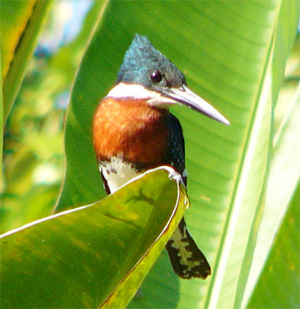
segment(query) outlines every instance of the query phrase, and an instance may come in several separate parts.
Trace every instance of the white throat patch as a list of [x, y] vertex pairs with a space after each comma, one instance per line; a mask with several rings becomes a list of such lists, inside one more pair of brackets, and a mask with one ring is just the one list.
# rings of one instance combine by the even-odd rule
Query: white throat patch
[[158, 92], [148, 89], [141, 85], [137, 84], [133, 84], [119, 83], [115, 87], [111, 89], [107, 96], [108, 97], [119, 98], [129, 98], [146, 100], [149, 105], [162, 108], [169, 108], [171, 105], [178, 104], [178, 102], [172, 99], [162, 95]]

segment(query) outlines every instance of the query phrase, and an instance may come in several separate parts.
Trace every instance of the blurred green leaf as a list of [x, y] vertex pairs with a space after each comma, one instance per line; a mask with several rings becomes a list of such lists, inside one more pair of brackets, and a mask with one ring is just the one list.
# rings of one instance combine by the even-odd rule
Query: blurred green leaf
[[180, 186], [179, 180], [170, 179], [173, 171], [169, 168], [160, 168], [146, 173], [104, 200], [91, 205], [81, 207], [39, 220], [3, 235], [1, 241], [1, 307], [30, 308], [97, 307], [101, 304], [110, 296], [110, 305], [119, 304], [125, 306], [135, 294], [139, 286], [183, 216], [184, 211], [188, 206], [186, 195]]
[[20, 38], [26, 27], [27, 23], [29, 19], [36, 1], [24, 1], [20, 2], [3, 0], [1, 3], [1, 35], [2, 33], [1, 42], [1, 59], [2, 65], [1, 69], [3, 81], [4, 81], [14, 56], [15, 49], [16, 49]]
[[51, 0], [43, 1], [36, 1], [32, 0], [28, 1], [15, 1], [3, 0], [1, 4], [1, 32], [3, 36], [1, 40], [1, 50], [3, 50], [2, 59], [3, 92], [4, 110], [4, 122], [5, 122], [11, 109], [25, 74], [28, 65], [33, 53], [37, 39], [40, 30], [48, 9], [51, 3]]
[[66, 45], [62, 42], [63, 46], [53, 53], [50, 47], [50, 55], [44, 46], [51, 46], [51, 35], [56, 37], [59, 30], [63, 25], [63, 20], [68, 19], [69, 12], [66, 17], [59, 14], [64, 7], [65, 11], [67, 3], [56, 0], [52, 5], [41, 32], [38, 51], [32, 59], [25, 78], [15, 104], [5, 125], [3, 186], [1, 189], [3, 205], [1, 210], [2, 216], [0, 228], [0, 234], [38, 219], [49, 215], [53, 209], [61, 185], [63, 172], [63, 128], [65, 109], [68, 103], [69, 93], [73, 79], [95, 23], [105, 1], [94, 1], [86, 15], [80, 31], [75, 39]]
[[[149, 2], [141, 1], [109, 1], [100, 18], [77, 75], [67, 116], [65, 141], [66, 159], [66, 168], [64, 184], [56, 209], [61, 210], [68, 206], [97, 200], [104, 195], [92, 145], [91, 131], [92, 117], [98, 103], [113, 85], [124, 54], [135, 33], [147, 35], [154, 45], [170, 59], [185, 73], [189, 86], [219, 109], [231, 122], [231, 127], [225, 127], [187, 109], [173, 109], [184, 127], [187, 152], [187, 165], [189, 173], [188, 189], [193, 207], [187, 214], [187, 222], [194, 237], [209, 259], [212, 265], [212, 277], [204, 281], [193, 280], [186, 281], [175, 278], [165, 253], [145, 280], [142, 296], [131, 303], [130, 307], [232, 307], [236, 299], [237, 287], [242, 286], [238, 297], [242, 297], [255, 247], [255, 241], [260, 223], [271, 156], [272, 138], [272, 115], [288, 54], [295, 36], [299, 14], [299, 3], [295, 1], [279, 1], [267, 0], [263, 4], [259, 1], [213, 1], [209, 2], [179, 1], [166, 2], [162, 1]], [[284, 34], [284, 50], [279, 52], [280, 40], [275, 37], [277, 30]], [[274, 64], [277, 69], [275, 77]]]
[[[284, 1], [280, 1], [280, 10], [278, 14], [278, 23], [276, 27], [276, 33], [274, 37], [274, 55], [272, 60], [273, 62], [272, 68], [273, 98], [274, 99], [273, 104], [276, 105], [277, 101], [278, 94], [282, 84], [282, 79], [285, 72], [286, 63], [281, 60], [285, 59], [291, 51], [291, 47], [294, 45], [295, 41], [294, 37], [290, 33], [294, 33], [299, 23], [299, 1]], [[296, 55], [299, 64], [299, 42], [298, 45], [298, 51]]]
[[263, 269], [259, 280], [255, 287], [255, 289], [248, 305], [249, 308], [300, 308], [300, 296], [299, 292], [300, 288], [300, 268], [299, 263], [300, 241], [300, 236], [299, 232], [300, 228], [300, 183], [299, 183], [289, 207], [288, 211], [275, 238], [274, 243], [267, 262]]
[[[72, 86], [77, 69], [80, 61], [87, 45], [92, 32], [98, 19], [99, 15], [105, 6], [106, 1], [102, 0], [97, 0], [92, 3], [90, 8], [86, 16], [83, 24], [79, 34], [73, 41], [68, 44], [61, 47], [49, 60], [49, 71], [47, 75], [53, 76], [53, 80], [51, 84], [58, 80], [57, 85], [58, 89], [54, 92], [55, 96], [63, 91], [70, 91]], [[55, 22], [57, 18], [57, 12], [55, 9], [52, 13], [52, 22]], [[49, 86], [45, 81], [46, 87], [45, 92]], [[59, 0], [54, 4], [59, 5]]]
[[[2, 158], [3, 140], [3, 127], [4, 129], [3, 122], [3, 95], [2, 88], [3, 90], [2, 83], [2, 75], [0, 75], [0, 87], [1, 85], [0, 94], [0, 150], [1, 148], [0, 154], [1, 152], [0, 161], [0, 169], [2, 172], [2, 166], [3, 162]], [[0, 181], [0, 193], [2, 190], [2, 185], [3, 187], [2, 178], [2, 174], [1, 172]], [[2, 68], [1, 55], [1, 48], [0, 51], [0, 68]], [[0, 214], [0, 222], [1, 220], [1, 212]]]
[[[64, 181], [62, 190], [56, 206], [56, 211], [61, 211], [73, 205], [91, 203], [102, 198], [106, 195], [103, 188], [100, 174], [96, 163], [96, 159], [92, 145], [91, 132], [92, 118], [96, 103], [99, 99], [98, 91], [103, 87], [95, 87], [95, 73], [96, 75], [104, 63], [100, 63], [95, 66], [92, 59], [98, 63], [97, 58], [101, 56], [97, 44], [101, 44], [94, 41], [88, 44], [91, 45], [98, 50], [91, 51], [92, 48], [88, 47], [77, 74], [73, 88], [69, 107], [67, 113], [65, 129], [65, 150], [66, 156]], [[97, 23], [100, 23], [104, 12], [109, 5], [109, 1], [103, 1]], [[80, 152], [78, 152], [78, 137], [80, 140]], [[84, 164], [78, 164], [78, 162], [84, 162]]]

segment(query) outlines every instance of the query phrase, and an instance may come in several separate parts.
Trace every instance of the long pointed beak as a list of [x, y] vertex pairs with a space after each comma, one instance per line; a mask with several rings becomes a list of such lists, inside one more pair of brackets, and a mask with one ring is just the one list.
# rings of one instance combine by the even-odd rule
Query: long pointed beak
[[193, 92], [187, 87], [184, 85], [179, 88], [169, 88], [162, 91], [163, 95], [169, 98], [174, 100], [179, 103], [187, 106], [213, 119], [217, 121], [226, 125], [230, 125], [230, 122], [219, 112], [212, 106], [200, 97]]

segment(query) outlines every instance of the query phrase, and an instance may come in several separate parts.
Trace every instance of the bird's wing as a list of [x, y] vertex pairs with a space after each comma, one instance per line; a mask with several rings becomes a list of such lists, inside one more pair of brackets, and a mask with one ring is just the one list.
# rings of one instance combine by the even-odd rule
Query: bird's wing
[[168, 146], [166, 163], [174, 167], [174, 169], [182, 175], [185, 186], [187, 186], [187, 172], [185, 166], [185, 145], [183, 135], [182, 128], [178, 119], [173, 115], [169, 113], [167, 124], [169, 131], [170, 136]]

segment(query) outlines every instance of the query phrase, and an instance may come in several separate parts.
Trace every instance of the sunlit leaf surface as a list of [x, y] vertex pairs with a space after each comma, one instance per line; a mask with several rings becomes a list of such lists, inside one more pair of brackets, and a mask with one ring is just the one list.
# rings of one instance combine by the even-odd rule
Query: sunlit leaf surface
[[122, 304], [122, 308], [133, 297], [143, 279], [151, 267], [181, 219], [184, 211], [188, 206], [185, 194], [179, 187], [179, 180], [170, 179], [170, 170], [162, 168], [154, 172], [145, 174], [143, 178], [135, 181], [100, 202], [71, 210], [40, 220], [1, 236], [1, 307], [30, 308], [81, 308], [85, 307], [94, 308], [102, 304], [110, 294], [110, 304]]
[[[247, 285], [245, 295], [242, 300], [246, 304], [257, 282], [262, 268], [265, 263], [279, 227], [288, 208], [294, 192], [299, 182], [300, 170], [300, 163], [298, 159], [300, 156], [300, 146], [298, 142], [300, 135], [300, 125], [299, 121], [300, 117], [300, 82], [289, 77], [281, 90], [275, 113], [280, 120], [276, 124], [276, 129], [273, 142], [272, 159], [270, 166], [269, 176], [264, 209], [262, 215], [262, 221], [259, 228], [259, 233], [257, 239], [250, 275], [247, 276]], [[296, 49], [300, 48], [296, 42]]]

